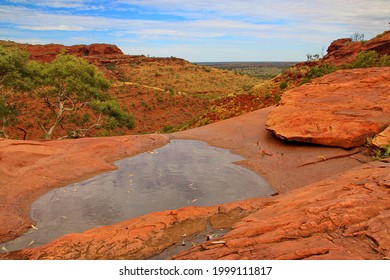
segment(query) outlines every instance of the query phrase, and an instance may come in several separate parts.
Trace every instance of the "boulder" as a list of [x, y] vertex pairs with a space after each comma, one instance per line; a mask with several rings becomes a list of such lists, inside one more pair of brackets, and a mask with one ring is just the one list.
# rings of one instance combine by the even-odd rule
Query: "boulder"
[[282, 97], [280, 105], [270, 113], [266, 122], [266, 128], [280, 138], [287, 140], [346, 148], [351, 148], [363, 145], [369, 137], [373, 137], [385, 129], [390, 123], [390, 68], [386, 67], [376, 68], [341, 70], [314, 80], [310, 83], [286, 92]]

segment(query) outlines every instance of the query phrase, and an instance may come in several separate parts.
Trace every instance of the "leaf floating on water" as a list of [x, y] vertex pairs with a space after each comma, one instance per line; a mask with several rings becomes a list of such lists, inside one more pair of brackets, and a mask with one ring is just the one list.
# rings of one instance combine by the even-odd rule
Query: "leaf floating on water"
[[36, 240], [32, 240], [27, 246], [28, 246], [32, 245], [35, 241]]
[[36, 226], [32, 224], [31, 226], [34, 230], [38, 230], [38, 228]]
[[195, 242], [191, 241], [192, 247], [193, 247], [197, 246]]
[[8, 252], [8, 249], [7, 248], [3, 246], [2, 249], [3, 251]]
[[136, 174], [129, 174], [129, 176], [134, 176]]
[[188, 186], [190, 187], [194, 185], [194, 183], [192, 183]]
[[67, 217], [66, 216], [62, 216], [62, 218], [66, 219]]
[[193, 199], [191, 202], [193, 203], [197, 201], [197, 199]]

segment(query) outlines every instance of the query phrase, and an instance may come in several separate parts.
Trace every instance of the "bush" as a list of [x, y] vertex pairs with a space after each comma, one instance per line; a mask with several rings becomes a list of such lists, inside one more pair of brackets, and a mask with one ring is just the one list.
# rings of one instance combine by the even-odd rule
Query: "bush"
[[365, 35], [362, 33], [357, 33], [357, 32], [353, 34], [349, 37], [351, 38], [353, 42], [362, 42], [366, 41], [364, 39]]
[[288, 85], [287, 81], [282, 81], [284, 82], [280, 83], [279, 88], [282, 90], [286, 89]]
[[375, 154], [373, 158], [375, 160], [379, 160], [387, 158], [390, 156], [390, 140], [389, 143], [382, 149], [381, 149], [374, 151]]
[[327, 64], [323, 64], [323, 65], [312, 67], [309, 71], [307, 75], [307, 78], [312, 79], [321, 77], [327, 74], [329, 74], [337, 70], [337, 67], [333, 66], [335, 65]]
[[351, 64], [346, 66], [346, 68], [362, 68], [377, 67], [390, 66], [390, 56], [388, 55], [383, 55], [381, 56], [380, 54], [373, 50], [369, 51], [363, 51], [358, 54], [356, 58], [354, 63]]

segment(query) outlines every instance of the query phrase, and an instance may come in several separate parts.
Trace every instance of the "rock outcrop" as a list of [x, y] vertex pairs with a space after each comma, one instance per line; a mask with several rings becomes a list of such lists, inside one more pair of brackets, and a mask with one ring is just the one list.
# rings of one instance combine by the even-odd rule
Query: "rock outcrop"
[[286, 92], [283, 96], [280, 105], [270, 113], [266, 123], [267, 129], [274, 132], [279, 137], [287, 140], [347, 148], [351, 148], [363, 145], [368, 137], [373, 137], [385, 129], [390, 123], [390, 67], [341, 70], [314, 80], [310, 83]]
[[327, 53], [321, 61], [323, 63], [338, 65], [342, 65], [354, 62], [356, 57], [359, 52], [363, 51], [367, 51], [374, 50], [382, 55], [390, 55], [390, 31], [387, 31], [366, 42], [353, 42], [351, 38], [344, 38], [333, 41], [327, 50]]
[[323, 259], [390, 259], [390, 187], [389, 164], [376, 163], [363, 166], [352, 170], [332, 180], [325, 180], [294, 190], [289, 193], [269, 201], [268, 205], [262, 207], [254, 213], [246, 217], [234, 225], [233, 229], [223, 237], [207, 242], [176, 255], [172, 259]]
[[79, 45], [69, 46], [65, 46], [60, 44], [56, 44], [38, 45], [25, 44], [20, 46], [23, 47], [30, 53], [30, 59], [37, 60], [45, 62], [49, 62], [55, 59], [56, 56], [65, 50], [66, 53], [75, 55], [80, 56], [102, 56], [107, 57], [114, 56], [123, 55], [123, 53], [116, 45], [104, 44]]

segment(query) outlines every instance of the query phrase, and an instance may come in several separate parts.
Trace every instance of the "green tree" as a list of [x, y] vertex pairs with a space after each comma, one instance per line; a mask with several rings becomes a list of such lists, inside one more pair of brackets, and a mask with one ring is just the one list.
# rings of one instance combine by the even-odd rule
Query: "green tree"
[[65, 113], [76, 111], [89, 102], [93, 100], [102, 100], [106, 98], [106, 93], [110, 86], [109, 81], [104, 78], [100, 72], [96, 71], [95, 67], [84, 60], [80, 58], [62, 53], [56, 57], [56, 59], [50, 63], [41, 66], [41, 74], [38, 81], [41, 85], [38, 91], [38, 95], [43, 99], [46, 106], [50, 109], [53, 120], [46, 126], [39, 120], [40, 127], [45, 131], [45, 139], [51, 139], [56, 128], [60, 125], [63, 120]]
[[29, 56], [27, 52], [21, 49], [12, 46], [0, 45], [0, 137], [9, 138], [6, 130], [8, 126], [16, 122], [19, 112], [20, 107], [23, 105], [19, 100], [19, 95], [23, 92], [31, 89], [33, 85], [32, 80], [32, 75], [30, 66], [28, 62], [28, 58]]
[[[68, 137], [85, 137], [93, 127], [103, 127], [104, 129], [111, 130], [117, 127], [126, 127], [131, 130], [134, 126], [134, 120], [133, 116], [123, 111], [115, 99], [108, 94], [110, 84], [96, 68], [83, 59], [62, 53], [52, 62], [41, 66], [41, 71], [36, 71], [35, 79], [41, 84], [37, 94], [43, 99], [45, 104], [50, 110], [51, 122], [45, 126], [40, 120], [39, 124], [45, 133], [45, 139], [51, 139], [55, 130], [62, 122], [66, 113], [72, 114], [74, 112], [79, 110], [84, 106], [88, 106], [99, 114], [97, 122], [85, 128], [79, 128], [72, 131], [68, 131]], [[102, 115], [106, 116], [103, 119]]]

